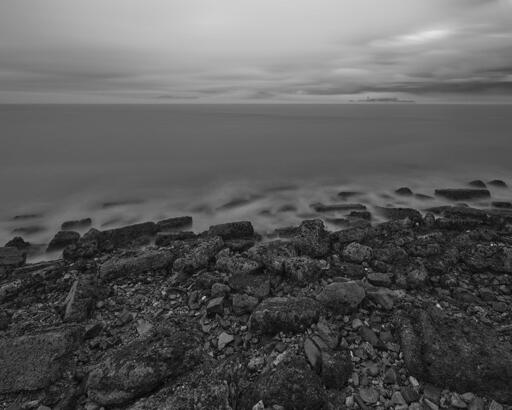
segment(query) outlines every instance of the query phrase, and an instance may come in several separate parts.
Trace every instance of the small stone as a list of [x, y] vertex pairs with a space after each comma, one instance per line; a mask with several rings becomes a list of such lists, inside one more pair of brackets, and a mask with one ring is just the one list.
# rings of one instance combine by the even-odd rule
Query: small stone
[[251, 313], [255, 309], [258, 304], [258, 298], [244, 294], [235, 294], [232, 299], [232, 303], [233, 311], [236, 315], [241, 315], [247, 313]]
[[359, 332], [362, 338], [366, 341], [370, 343], [374, 347], [380, 344], [379, 338], [378, 337], [373, 330], [366, 326], [362, 326]]
[[403, 397], [408, 404], [415, 402], [419, 400], [419, 395], [413, 388], [408, 386], [400, 387], [400, 391]]
[[219, 350], [223, 350], [226, 346], [234, 341], [234, 336], [225, 332], [223, 332], [219, 335], [218, 340], [218, 348]]
[[470, 404], [469, 402], [468, 410], [484, 410], [485, 406], [483, 399], [476, 397]]
[[476, 397], [474, 393], [468, 392], [465, 393], [460, 395], [461, 399], [468, 403], [472, 402], [475, 398]]
[[389, 287], [391, 284], [391, 277], [389, 274], [385, 273], [373, 272], [374, 273], [369, 273], [367, 276], [368, 281], [373, 285], [376, 286]]
[[148, 334], [153, 328], [153, 325], [148, 321], [143, 319], [139, 319], [138, 318], [136, 327], [137, 331], [140, 336], [144, 336]]
[[392, 403], [393, 403], [396, 405], [405, 405], [407, 404], [400, 391], [395, 391], [392, 396], [391, 399]]
[[413, 402], [415, 403], [411, 403], [408, 408], [410, 410], [421, 410], [421, 404], [418, 402]]
[[352, 242], [344, 248], [342, 255], [344, 259], [350, 262], [362, 263], [362, 262], [370, 260], [373, 256], [373, 252], [372, 248], [368, 247], [369, 246], [362, 245], [356, 242]]
[[264, 410], [265, 408], [265, 406], [262, 400], [259, 401], [259, 402], [255, 404], [252, 408], [252, 410]]
[[407, 187], [402, 187], [395, 190], [395, 193], [402, 196], [411, 196], [413, 193], [411, 189]]
[[391, 367], [387, 369], [384, 375], [384, 379], [383, 380], [384, 384], [395, 384], [397, 381], [397, 375], [395, 369], [392, 367]]
[[359, 319], [357, 318], [352, 321], [352, 327], [355, 331], [356, 330], [363, 326], [363, 322]]
[[206, 309], [208, 317], [209, 316], [214, 316], [217, 314], [221, 316], [223, 315], [224, 311], [224, 297], [218, 297], [210, 300], [207, 305]]
[[335, 311], [342, 314], [349, 313], [356, 309], [358, 305], [362, 302], [365, 296], [365, 292], [364, 288], [354, 281], [350, 281], [346, 282], [335, 282], [328, 285], [321, 291], [317, 298], [320, 302]]
[[214, 297], [219, 297], [224, 296], [230, 293], [230, 288], [229, 286], [222, 283], [214, 283], [211, 288], [211, 296]]
[[370, 404], [374, 404], [378, 402], [380, 396], [378, 391], [375, 388], [371, 387], [363, 387], [359, 389], [359, 393], [361, 398], [365, 403]]
[[430, 410], [439, 410], [439, 406], [428, 399], [427, 398], [423, 398], [423, 404]]
[[499, 403], [494, 400], [493, 399], [489, 406], [489, 410], [503, 410], [503, 406]]
[[416, 378], [412, 376], [409, 376], [409, 381], [412, 387], [416, 389], [419, 388], [420, 384]]
[[433, 403], [437, 405], [439, 405], [442, 391], [438, 387], [431, 384], [426, 384], [424, 387], [424, 392], [423, 390], [424, 398], [425, 398], [429, 400]]
[[463, 401], [459, 394], [455, 393], [452, 393], [450, 397], [450, 402], [451, 406], [456, 407], [454, 408], [464, 409], [468, 406], [467, 405], [465, 401]]

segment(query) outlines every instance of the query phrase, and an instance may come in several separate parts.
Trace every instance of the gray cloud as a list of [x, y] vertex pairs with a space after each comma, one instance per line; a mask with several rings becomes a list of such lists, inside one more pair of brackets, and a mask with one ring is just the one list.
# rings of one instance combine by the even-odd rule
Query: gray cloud
[[375, 0], [297, 0], [293, 2], [238, 0], [205, 1], [199, 0], [120, 0], [77, 2], [62, 0], [5, 0], [0, 3], [0, 102], [104, 101], [157, 102], [198, 101], [346, 101], [357, 95], [408, 95], [422, 101], [464, 98], [470, 94], [477, 98], [512, 98], [512, 0], [382, 0], [377, 10]]

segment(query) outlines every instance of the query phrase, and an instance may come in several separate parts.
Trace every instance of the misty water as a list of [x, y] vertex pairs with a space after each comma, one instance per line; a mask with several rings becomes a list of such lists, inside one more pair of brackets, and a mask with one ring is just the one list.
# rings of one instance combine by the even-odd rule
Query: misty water
[[[393, 195], [395, 188], [407, 186], [419, 193], [431, 195], [436, 187], [463, 187], [472, 179], [509, 179], [512, 174], [511, 148], [512, 106], [496, 105], [345, 104], [341, 105], [192, 105], [0, 105], [1, 148], [0, 153], [0, 244], [15, 236], [12, 230], [29, 227], [35, 232], [21, 236], [36, 243], [46, 243], [65, 220], [91, 217], [95, 228], [102, 229], [143, 221], [183, 215], [194, 216], [193, 230], [200, 231], [215, 223], [245, 219], [251, 220], [260, 233], [295, 224], [304, 218], [321, 217], [328, 221], [345, 215], [342, 211], [318, 214], [309, 205], [319, 202], [326, 204], [344, 202], [336, 193], [343, 191], [356, 191], [362, 194], [348, 201], [365, 204], [371, 210], [376, 206], [411, 206], [421, 209], [443, 203], [437, 199], [425, 200]], [[493, 200], [511, 200], [512, 191], [493, 188]], [[12, 219], [18, 215], [36, 215], [26, 219]], [[485, 201], [474, 205], [489, 206]]]

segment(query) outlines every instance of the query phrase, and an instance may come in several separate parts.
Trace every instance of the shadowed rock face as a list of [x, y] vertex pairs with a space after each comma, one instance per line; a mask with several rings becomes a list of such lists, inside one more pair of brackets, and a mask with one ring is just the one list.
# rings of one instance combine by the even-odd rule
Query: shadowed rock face
[[160, 328], [147, 338], [142, 340], [137, 340], [109, 354], [93, 369], [88, 378], [87, 393], [89, 397], [99, 404], [106, 406], [126, 403], [142, 395], [150, 392], [162, 384], [164, 380], [176, 377], [191, 369], [200, 360], [199, 353], [195, 350], [198, 346], [200, 338], [193, 328], [185, 329], [176, 329], [170, 326], [165, 328]]
[[432, 307], [425, 310], [415, 310], [410, 313], [400, 312], [397, 318], [397, 329], [406, 365], [410, 373], [422, 380], [444, 387], [448, 387], [462, 393], [469, 391], [486, 394], [501, 402], [512, 403], [512, 346], [508, 341], [500, 340], [499, 335], [491, 328], [470, 319], [464, 319], [458, 320], [447, 316], [440, 309]]
[[485, 189], [466, 189], [463, 188], [459, 189], [439, 189], [435, 190], [435, 194], [440, 197], [455, 201], [461, 201], [488, 198], [491, 196], [489, 190]]
[[0, 339], [0, 394], [27, 390], [37, 390], [48, 386], [59, 379], [72, 351], [76, 348], [81, 334], [81, 328], [73, 326], [53, 330], [38, 334], [23, 336], [12, 339]]

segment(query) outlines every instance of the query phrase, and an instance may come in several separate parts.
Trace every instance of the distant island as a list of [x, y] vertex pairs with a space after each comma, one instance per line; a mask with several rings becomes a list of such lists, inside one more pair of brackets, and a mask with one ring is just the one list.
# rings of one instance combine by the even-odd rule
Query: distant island
[[366, 97], [366, 99], [354, 100], [350, 100], [351, 102], [364, 103], [415, 103], [415, 101], [413, 100], [400, 99], [395, 97], [388, 97], [374, 98]]

